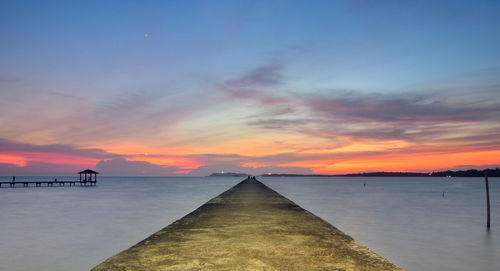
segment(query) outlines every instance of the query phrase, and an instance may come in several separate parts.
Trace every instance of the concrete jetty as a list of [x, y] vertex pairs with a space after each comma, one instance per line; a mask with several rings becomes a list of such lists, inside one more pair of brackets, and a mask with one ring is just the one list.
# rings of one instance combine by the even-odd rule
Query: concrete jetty
[[254, 178], [247, 178], [227, 191], [212, 199], [194, 211], [177, 221], [150, 236], [132, 247], [117, 254], [92, 269], [96, 271], [101, 270], [402, 270], [327, 222], [307, 211], [263, 184]]

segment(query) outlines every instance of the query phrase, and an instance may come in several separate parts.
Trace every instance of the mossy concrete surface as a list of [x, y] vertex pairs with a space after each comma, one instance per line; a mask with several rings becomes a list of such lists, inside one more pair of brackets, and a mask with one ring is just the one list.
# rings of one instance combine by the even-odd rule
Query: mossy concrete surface
[[297, 205], [255, 179], [249, 178], [209, 201], [188, 215], [159, 231], [130, 248], [106, 260], [91, 270], [228, 270], [402, 270], [328, 223]]

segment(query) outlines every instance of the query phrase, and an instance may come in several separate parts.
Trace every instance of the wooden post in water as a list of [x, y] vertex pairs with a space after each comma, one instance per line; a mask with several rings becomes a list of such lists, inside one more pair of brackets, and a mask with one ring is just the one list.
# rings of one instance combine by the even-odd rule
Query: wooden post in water
[[487, 207], [487, 227], [489, 230], [490, 226], [490, 207], [489, 190], [489, 186], [488, 177], [486, 171], [484, 172], [485, 178], [486, 193]]

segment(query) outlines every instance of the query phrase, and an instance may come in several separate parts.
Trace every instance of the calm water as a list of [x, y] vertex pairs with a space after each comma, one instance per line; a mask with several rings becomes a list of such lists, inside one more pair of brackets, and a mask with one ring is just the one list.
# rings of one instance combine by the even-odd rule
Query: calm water
[[[486, 217], [484, 179], [478, 178], [259, 178], [266, 184], [303, 207], [326, 220], [406, 270], [500, 270], [500, 264], [496, 259], [500, 254], [500, 178], [490, 178], [492, 218], [492, 229], [488, 232], [485, 227]], [[190, 212], [210, 199], [239, 182], [243, 178], [164, 178], [132, 177], [124, 178], [100, 177], [98, 187], [0, 188], [0, 254], [1, 270], [87, 270], [120, 251], [127, 248]]]

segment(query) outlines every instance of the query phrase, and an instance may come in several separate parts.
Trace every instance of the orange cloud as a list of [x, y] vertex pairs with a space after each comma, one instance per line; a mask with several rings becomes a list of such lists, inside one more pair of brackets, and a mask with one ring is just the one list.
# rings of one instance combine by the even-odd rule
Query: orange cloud
[[3, 153], [5, 154], [0, 153], [0, 164], [11, 164], [17, 166], [22, 167], [26, 166], [26, 161], [25, 157], [19, 155], [7, 154]]
[[262, 163], [250, 162], [246, 162], [248, 163], [244, 163], [240, 166], [245, 167], [251, 167], [256, 168], [269, 166], [268, 164]]
[[203, 164], [192, 159], [191, 159], [184, 157], [174, 157], [162, 156], [158, 157], [154, 156], [135, 156], [133, 157], [128, 157], [127, 160], [132, 161], [145, 161], [154, 164], [164, 166], [174, 166], [179, 168], [194, 169], [204, 165]]
[[22, 167], [31, 162], [39, 162], [51, 164], [79, 165], [89, 167], [94, 167], [99, 160], [98, 159], [65, 154], [51, 153], [24, 152], [23, 152], [16, 152], [12, 153], [6, 153], [0, 154], [0, 163], [4, 163], [11, 164]]

